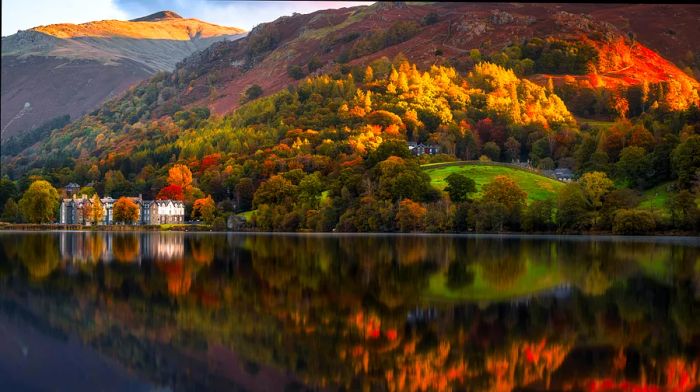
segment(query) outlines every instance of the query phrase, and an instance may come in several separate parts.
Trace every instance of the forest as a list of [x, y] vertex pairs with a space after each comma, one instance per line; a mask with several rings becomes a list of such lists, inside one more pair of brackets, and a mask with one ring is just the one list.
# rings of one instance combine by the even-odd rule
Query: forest
[[[535, 84], [518, 71], [481, 59], [478, 51], [472, 53], [476, 64], [466, 73], [449, 66], [435, 66], [423, 71], [400, 55], [393, 59], [381, 58], [363, 66], [342, 64], [329, 74], [305, 78], [283, 90], [266, 96], [258, 85], [246, 89], [240, 109], [220, 117], [203, 108], [160, 107], [177, 75], [162, 73], [84, 117], [50, 134], [46, 142], [31, 147], [16, 159], [6, 161], [0, 192], [0, 204], [5, 222], [28, 220], [16, 204], [31, 183], [42, 178], [59, 188], [70, 182], [89, 186], [91, 192], [116, 198], [127, 195], [185, 200], [188, 217], [205, 219], [209, 223], [235, 215], [248, 218], [240, 228], [276, 231], [374, 231], [483, 232], [487, 231], [656, 233], [663, 231], [692, 232], [700, 229], [698, 199], [700, 188], [700, 111], [697, 106], [697, 91], [668, 82], [652, 83], [609, 94], [603, 87], [590, 92], [601, 99], [585, 100], [561, 86]], [[578, 179], [565, 185], [546, 200], [528, 201], [527, 194], [512, 177], [500, 176], [478, 189], [472, 179], [458, 173], [450, 176], [444, 192], [435, 188], [421, 164], [456, 161], [529, 162], [536, 171], [567, 167]], [[537, 40], [505, 49], [535, 72], [584, 72], [581, 66], [598, 55], [592, 47]], [[406, 142], [439, 144], [441, 154], [416, 156], [411, 153]], [[609, 121], [586, 121], [577, 116], [607, 112]], [[645, 196], [663, 194], [656, 208], [650, 208]], [[199, 206], [216, 204], [204, 217]], [[153, 113], [166, 114], [154, 120]]]

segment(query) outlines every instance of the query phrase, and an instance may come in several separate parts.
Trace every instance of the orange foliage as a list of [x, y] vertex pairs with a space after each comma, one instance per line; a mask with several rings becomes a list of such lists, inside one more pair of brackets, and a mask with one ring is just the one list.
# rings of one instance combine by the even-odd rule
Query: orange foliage
[[177, 185], [170, 185], [165, 187], [157, 194], [156, 199], [159, 200], [180, 200], [180, 201], [184, 200], [184, 192], [183, 188]]
[[219, 163], [221, 158], [221, 154], [219, 153], [215, 153], [213, 154], [207, 155], [204, 157], [202, 159], [199, 169], [200, 172], [204, 172], [208, 168], [213, 166], [217, 166]]
[[176, 164], [168, 171], [168, 183], [171, 185], [178, 185], [183, 189], [187, 189], [191, 185], [192, 181], [192, 174], [189, 168], [185, 165], [180, 164]]

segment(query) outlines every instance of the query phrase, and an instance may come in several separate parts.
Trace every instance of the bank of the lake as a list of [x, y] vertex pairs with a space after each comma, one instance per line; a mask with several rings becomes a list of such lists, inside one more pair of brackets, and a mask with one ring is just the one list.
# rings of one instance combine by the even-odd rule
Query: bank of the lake
[[612, 236], [618, 236], [622, 238], [641, 237], [680, 237], [699, 238], [699, 232], [677, 230], [652, 232], [641, 235], [619, 234], [608, 231], [569, 231], [559, 232], [555, 231], [549, 232], [512, 232], [508, 231], [498, 232], [476, 232], [472, 231], [464, 232], [457, 232], [451, 231], [434, 233], [430, 232], [337, 232], [319, 232], [306, 230], [293, 232], [263, 231], [244, 227], [233, 230], [227, 229], [215, 229], [212, 225], [200, 224], [172, 224], [150, 225], [76, 225], [54, 224], [21, 224], [0, 222], [0, 231], [96, 231], [119, 232], [138, 232], [142, 231], [153, 232], [163, 231], [186, 232], [230, 232], [255, 233], [315, 234], [394, 234], [398, 235], [411, 234], [442, 235], [504, 235], [561, 236], [591, 236], [595, 237]]

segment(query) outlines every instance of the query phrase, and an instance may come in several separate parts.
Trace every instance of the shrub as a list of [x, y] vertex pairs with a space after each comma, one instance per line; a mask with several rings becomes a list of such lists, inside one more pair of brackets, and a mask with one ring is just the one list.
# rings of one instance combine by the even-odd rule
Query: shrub
[[258, 98], [263, 95], [263, 90], [259, 85], [255, 84], [246, 89], [243, 96], [241, 101], [244, 103]]
[[652, 213], [646, 210], [634, 209], [620, 209], [615, 214], [613, 222], [613, 232], [617, 234], [645, 234], [655, 229], [656, 225], [655, 219]]
[[305, 74], [302, 68], [298, 65], [289, 65], [287, 68], [287, 72], [289, 76], [296, 80], [300, 80], [300, 79], [304, 78]]
[[224, 231], [227, 229], [226, 222], [223, 217], [218, 217], [216, 218], [215, 218], [212, 225], [212, 229], [215, 231]]
[[422, 19], [422, 24], [425, 25], [431, 25], [436, 23], [440, 20], [437, 14], [438, 13], [432, 12], [428, 14]]

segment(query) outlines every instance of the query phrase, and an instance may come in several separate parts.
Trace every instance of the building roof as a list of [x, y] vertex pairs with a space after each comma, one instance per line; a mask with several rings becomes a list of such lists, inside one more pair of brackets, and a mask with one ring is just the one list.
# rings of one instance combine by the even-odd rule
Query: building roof
[[70, 183], [66, 185], [65, 188], [81, 188], [79, 187], [81, 186], [76, 183]]

